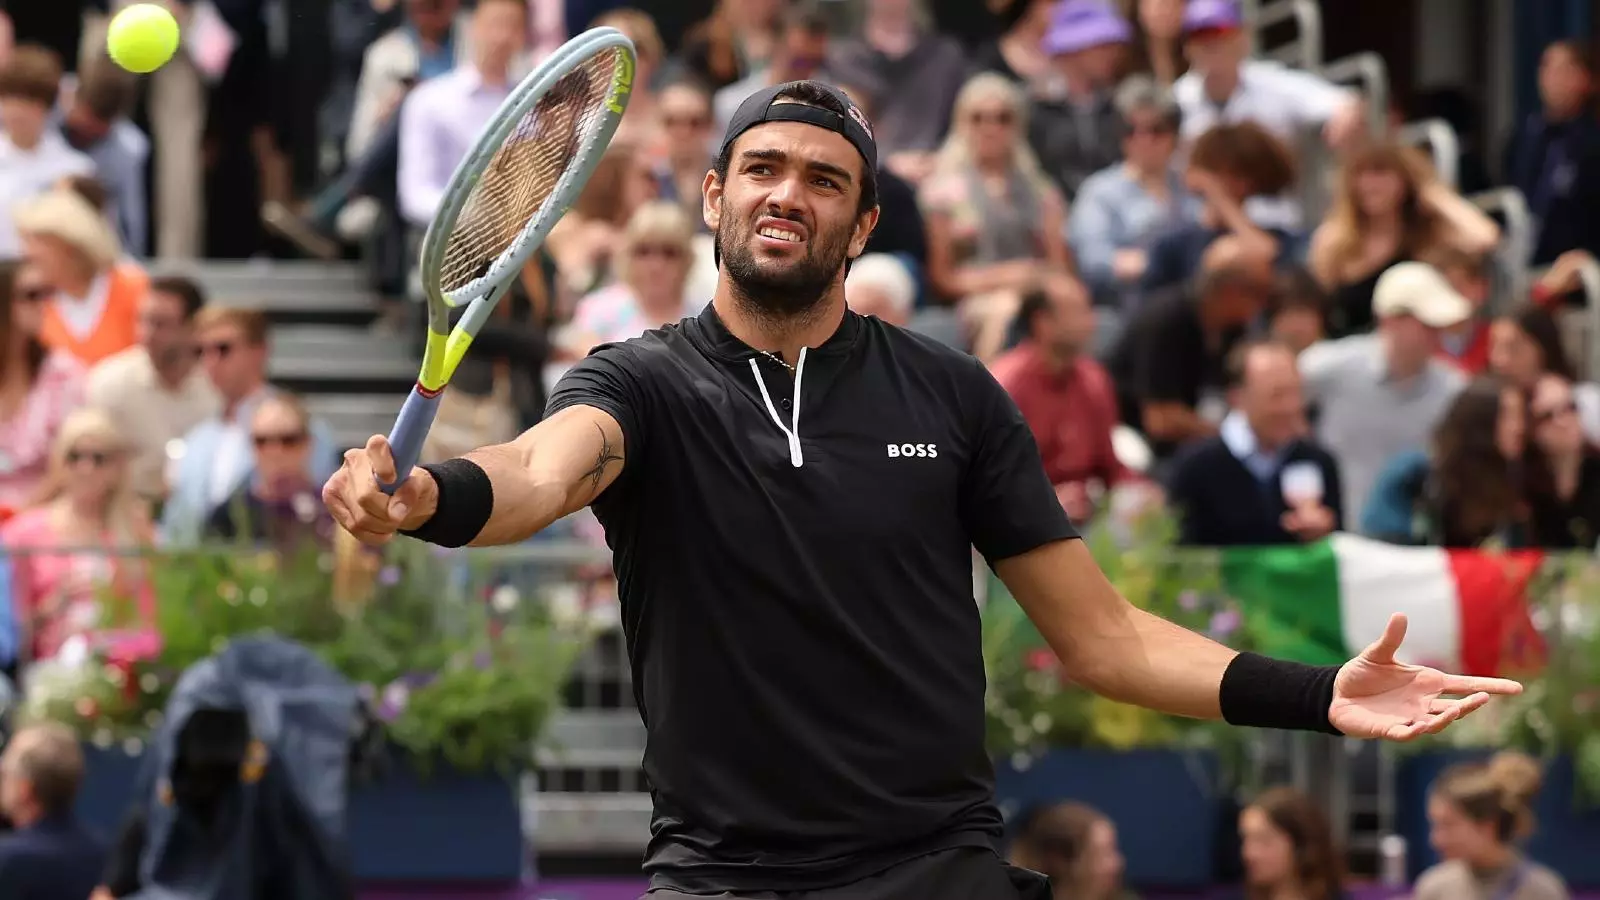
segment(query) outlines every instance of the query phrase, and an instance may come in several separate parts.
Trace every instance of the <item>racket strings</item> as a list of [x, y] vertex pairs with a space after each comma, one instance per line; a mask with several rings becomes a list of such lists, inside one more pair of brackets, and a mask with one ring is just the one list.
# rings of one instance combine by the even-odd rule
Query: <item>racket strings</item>
[[586, 148], [597, 153], [593, 136], [602, 122], [614, 80], [623, 65], [621, 48], [612, 48], [596, 54], [552, 86], [509, 133], [482, 172], [464, 204], [447, 241], [440, 268], [439, 287], [447, 295], [483, 277], [514, 244], [527, 226], [539, 215], [567, 170], [575, 165]]

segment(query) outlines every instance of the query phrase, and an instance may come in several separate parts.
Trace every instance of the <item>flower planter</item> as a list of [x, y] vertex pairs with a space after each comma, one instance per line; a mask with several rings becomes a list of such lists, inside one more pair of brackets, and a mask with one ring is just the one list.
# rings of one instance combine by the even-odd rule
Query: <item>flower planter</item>
[[[391, 765], [379, 780], [353, 787], [349, 809], [349, 834], [355, 876], [360, 882], [433, 883], [511, 883], [522, 879], [526, 857], [516, 784], [497, 775], [464, 773], [438, 768], [423, 776], [405, 765]], [[108, 836], [114, 835], [131, 804], [143, 757], [118, 748], [104, 749], [86, 746], [86, 773], [77, 808], [85, 823]]]
[[1033, 759], [1021, 769], [1012, 761], [996, 762], [997, 797], [1008, 821], [1031, 806], [1069, 800], [1085, 803], [1103, 812], [1117, 824], [1120, 848], [1126, 859], [1126, 880], [1139, 888], [1204, 888], [1213, 885], [1222, 796], [1218, 790], [1218, 766], [1214, 755], [1203, 751], [1135, 750], [1124, 752], [1058, 748]]
[[[1556, 871], [1572, 888], [1600, 888], [1600, 830], [1600, 809], [1584, 809], [1576, 806], [1573, 764], [1569, 758], [1559, 757], [1546, 767], [1544, 787], [1536, 803], [1537, 830], [1527, 845], [1529, 856]], [[1485, 758], [1486, 753], [1442, 752], [1415, 755], [1402, 760], [1396, 779], [1397, 830], [1407, 841], [1409, 869], [1413, 877], [1438, 860], [1428, 841], [1428, 825], [1426, 817], [1427, 788], [1448, 765]]]

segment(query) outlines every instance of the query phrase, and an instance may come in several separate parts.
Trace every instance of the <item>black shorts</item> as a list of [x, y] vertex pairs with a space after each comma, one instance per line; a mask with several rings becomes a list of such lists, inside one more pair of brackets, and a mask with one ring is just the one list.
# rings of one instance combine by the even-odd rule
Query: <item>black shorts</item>
[[905, 862], [868, 878], [847, 885], [811, 891], [700, 895], [662, 888], [651, 890], [640, 900], [679, 900], [686, 897], [695, 900], [1051, 900], [1049, 880], [1037, 873], [1008, 866], [988, 849], [960, 848], [934, 853]]

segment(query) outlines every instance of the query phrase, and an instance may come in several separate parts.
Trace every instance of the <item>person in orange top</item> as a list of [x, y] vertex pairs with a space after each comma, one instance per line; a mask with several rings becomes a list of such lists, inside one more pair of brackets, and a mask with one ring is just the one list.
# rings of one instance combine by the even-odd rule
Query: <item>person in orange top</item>
[[149, 277], [139, 266], [122, 258], [118, 240], [108, 221], [76, 192], [59, 187], [19, 207], [14, 216], [26, 258], [42, 272], [56, 292], [45, 312], [39, 339], [49, 348], [71, 354], [88, 367], [137, 343], [138, 309], [149, 288]]

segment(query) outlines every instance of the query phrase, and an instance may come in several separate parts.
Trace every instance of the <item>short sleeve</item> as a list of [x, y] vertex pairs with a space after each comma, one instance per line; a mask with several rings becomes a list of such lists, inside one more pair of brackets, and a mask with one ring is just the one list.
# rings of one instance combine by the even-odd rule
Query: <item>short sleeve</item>
[[623, 433], [624, 451], [631, 456], [642, 453], [648, 441], [644, 425], [644, 406], [636, 360], [625, 344], [613, 343], [598, 346], [585, 358], [567, 370], [555, 386], [546, 408], [546, 417], [573, 406], [589, 406], [607, 413], [618, 423]]
[[991, 564], [1029, 551], [1050, 542], [1079, 535], [1065, 514], [1045, 473], [1034, 436], [1015, 403], [981, 365], [975, 364], [974, 387], [977, 396], [973, 408], [981, 412], [976, 420], [973, 455], [968, 462], [961, 490], [961, 515], [972, 544]]

